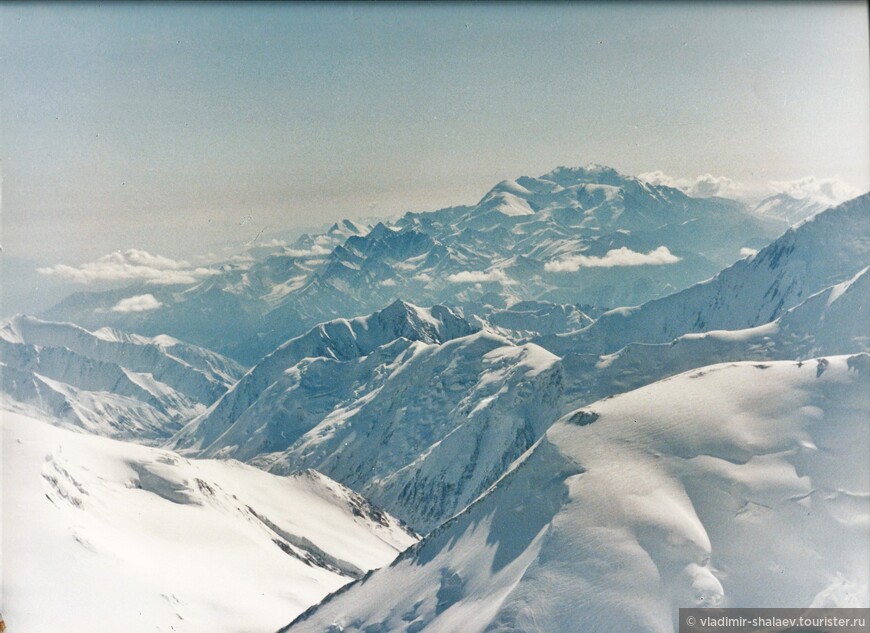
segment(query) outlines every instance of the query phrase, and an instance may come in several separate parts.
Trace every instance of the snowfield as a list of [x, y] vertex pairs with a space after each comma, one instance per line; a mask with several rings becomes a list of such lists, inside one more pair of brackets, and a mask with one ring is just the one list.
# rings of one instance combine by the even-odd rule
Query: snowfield
[[342, 585], [373, 568], [384, 565], [417, 540], [393, 518], [369, 505], [364, 499], [321, 474], [309, 470], [291, 477], [277, 477], [234, 461], [186, 460], [171, 452], [64, 430], [16, 413], [3, 411], [3, 615], [10, 631], [32, 633], [52, 631], [197, 632], [271, 631]]
[[870, 356], [865, 354], [796, 362], [736, 363], [706, 367], [604, 400], [565, 416], [480, 499], [385, 568], [337, 593], [282, 632], [498, 632], [552, 633], [621, 631], [671, 633], [676, 630], [677, 609], [682, 606], [867, 606], [870, 559], [870, 432], [868, 423]]

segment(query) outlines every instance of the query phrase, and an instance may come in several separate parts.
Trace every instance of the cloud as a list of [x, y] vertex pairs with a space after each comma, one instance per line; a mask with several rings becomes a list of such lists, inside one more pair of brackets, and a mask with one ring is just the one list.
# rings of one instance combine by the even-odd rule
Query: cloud
[[661, 246], [645, 254], [636, 252], [626, 247], [610, 250], [602, 257], [579, 255], [567, 257], [557, 261], [547, 262], [544, 267], [547, 272], [576, 272], [581, 268], [601, 268], [652, 265], [665, 265], [679, 262], [682, 258], [672, 254], [667, 247]]
[[661, 171], [657, 170], [638, 175], [638, 178], [652, 184], [668, 186], [678, 189], [691, 196], [703, 198], [716, 196], [756, 202], [767, 195], [783, 193], [800, 200], [810, 199], [826, 206], [833, 206], [860, 195], [862, 191], [846, 182], [837, 176], [822, 178], [811, 176], [789, 181], [769, 181], [765, 186], [760, 184], [750, 187], [724, 176], [714, 176], [708, 173], [692, 178], [683, 178], [673, 177]]
[[203, 267], [194, 267], [184, 260], [175, 260], [136, 249], [130, 249], [124, 252], [120, 251], [106, 255], [94, 261], [83, 264], [77, 267], [61, 264], [49, 267], [38, 268], [37, 272], [43, 275], [59, 277], [83, 284], [119, 281], [142, 281], [153, 284], [191, 284], [205, 277], [218, 274], [219, 270]]
[[860, 195], [862, 191], [836, 176], [825, 178], [818, 178], [813, 175], [790, 181], [771, 181], [767, 185], [774, 194], [783, 193], [800, 200], [808, 198], [827, 206], [833, 206]]
[[315, 243], [310, 249], [299, 249], [285, 248], [283, 253], [291, 257], [300, 258], [315, 257], [329, 254], [331, 250]]
[[452, 274], [447, 277], [447, 281], [451, 283], [470, 283], [497, 282], [505, 284], [510, 284], [514, 283], [501, 269], [494, 269], [489, 271], [463, 271], [458, 273]]
[[741, 257], [747, 257], [756, 255], [759, 250], [748, 247], [744, 247], [740, 249], [740, 253]]
[[668, 186], [678, 189], [691, 196], [703, 198], [717, 196], [731, 198], [740, 198], [747, 193], [744, 185], [724, 176], [715, 176], [708, 173], [692, 178], [678, 178], [670, 176], [661, 171], [653, 171], [641, 174], [637, 177], [652, 184]]
[[151, 294], [142, 294], [120, 300], [116, 305], [110, 309], [114, 312], [127, 313], [142, 312], [160, 308], [163, 304]]

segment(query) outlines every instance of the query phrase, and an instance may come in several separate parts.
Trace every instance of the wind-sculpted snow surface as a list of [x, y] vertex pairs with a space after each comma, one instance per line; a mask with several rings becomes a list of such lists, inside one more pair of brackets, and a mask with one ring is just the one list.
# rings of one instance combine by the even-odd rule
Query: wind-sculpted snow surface
[[386, 564], [417, 539], [392, 518], [346, 488], [312, 470], [281, 478], [233, 461], [186, 460], [171, 452], [63, 430], [21, 415], [3, 411], [4, 539], [3, 564], [4, 618], [11, 631], [126, 632], [209, 632], [270, 631], [284, 623], [289, 613], [302, 611], [329, 593], [371, 569]]
[[449, 632], [600, 633], [618, 631], [673, 633], [679, 606], [867, 606], [870, 559], [870, 433], [868, 425], [870, 358], [865, 354], [795, 362], [743, 363], [710, 366], [601, 401], [561, 418], [482, 498], [385, 568], [333, 595], [282, 632]]
[[560, 412], [561, 374], [556, 365], [558, 358], [533, 344], [518, 345], [492, 332], [479, 332], [453, 312], [438, 306], [430, 310], [400, 303], [369, 317], [331, 322], [277, 349], [204, 415], [190, 424], [174, 439], [174, 445], [203, 456], [239, 458], [280, 474], [312, 467], [353, 488], [424, 533], [469, 504], [542, 434]]
[[620, 308], [604, 314], [594, 324], [573, 334], [555, 335], [538, 339], [539, 343], [558, 354], [574, 351], [609, 353], [633, 342], [666, 343], [685, 333], [750, 328], [770, 322], [811, 295], [830, 286], [847, 280], [870, 263], [870, 193], [825, 211], [794, 227], [756, 254], [738, 262], [706, 281], [661, 299], [654, 300], [635, 308]]
[[2, 366], [2, 393], [8, 407], [16, 406], [68, 425], [79, 427], [103, 435], [141, 440], [165, 439], [224, 393], [244, 372], [238, 364], [217, 354], [166, 336], [151, 338], [127, 334], [106, 328], [90, 332], [72, 324], [48, 322], [25, 316], [17, 316], [0, 325], [0, 362]]

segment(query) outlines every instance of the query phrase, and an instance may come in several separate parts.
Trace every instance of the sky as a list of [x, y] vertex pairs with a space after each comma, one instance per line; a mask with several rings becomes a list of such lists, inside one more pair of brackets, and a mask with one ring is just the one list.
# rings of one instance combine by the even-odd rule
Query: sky
[[736, 3], [468, 4], [13, 4], [0, 3], [0, 157], [2, 161], [2, 314], [44, 307], [68, 289], [33, 272], [40, 266], [84, 263], [127, 249], [194, 262], [209, 252], [242, 247], [259, 233], [314, 226], [346, 217], [388, 216], [478, 201], [499, 180], [595, 162], [699, 192], [710, 189], [751, 198], [802, 182], [833, 178], [850, 192], [870, 189], [870, 70], [866, 4], [781, 4]]

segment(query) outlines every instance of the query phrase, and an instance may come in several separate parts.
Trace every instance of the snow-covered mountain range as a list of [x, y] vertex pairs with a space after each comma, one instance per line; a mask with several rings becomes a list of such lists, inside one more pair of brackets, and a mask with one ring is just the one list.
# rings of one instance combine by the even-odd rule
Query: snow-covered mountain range
[[74, 324], [48, 322], [25, 316], [16, 316], [0, 325], [0, 388], [6, 408], [15, 408], [109, 437], [156, 441], [165, 439], [218, 398], [243, 375], [244, 369], [235, 362], [216, 353], [164, 336], [150, 338], [105, 328], [90, 332]]
[[666, 343], [685, 333], [722, 329], [741, 329], [769, 323], [817, 291], [849, 279], [870, 264], [870, 194], [866, 194], [839, 206], [821, 213], [790, 229], [756, 254], [739, 261], [705, 282], [638, 307], [615, 309], [603, 315], [589, 326], [574, 333], [553, 335], [537, 341], [553, 351], [580, 349], [599, 352], [611, 352], [633, 342]]
[[242, 459], [281, 474], [312, 467], [356, 490], [424, 533], [467, 505], [500, 476], [508, 464], [530, 446], [552, 420], [552, 404], [561, 394], [561, 373], [553, 367], [559, 359], [534, 344], [518, 345], [495, 333], [482, 330], [443, 305], [427, 309], [399, 302], [368, 317], [328, 322], [278, 348], [197, 419], [193, 420], [173, 440], [173, 447], [195, 455]]
[[809, 362], [743, 363], [708, 367], [591, 405], [562, 418], [478, 501], [402, 555], [398, 561], [328, 598], [282, 631], [297, 633], [384, 631], [509, 631], [670, 632], [676, 629], [677, 606], [856, 606], [866, 604], [870, 553], [866, 530], [870, 516], [870, 440], [866, 431], [870, 356], [820, 358]]
[[[283, 474], [302, 467], [315, 468], [357, 490], [425, 534], [474, 499], [560, 415], [571, 408], [691, 369], [729, 360], [803, 359], [812, 355], [857, 352], [870, 348], [868, 277], [867, 223], [870, 219], [865, 199], [855, 203], [830, 211], [785, 234], [752, 259], [739, 262], [713, 279], [633, 311], [673, 316], [660, 322], [673, 330], [662, 333], [653, 318], [637, 318], [634, 331], [623, 326], [626, 309], [607, 314], [575, 333], [535, 338], [552, 353], [522, 339], [540, 323], [541, 304], [488, 315], [499, 326], [479, 317], [469, 320], [441, 305], [430, 310], [399, 302], [366, 318], [332, 321], [284, 344], [255, 367], [243, 380], [174, 438], [173, 446], [196, 455], [234, 457]], [[805, 270], [811, 253], [839, 239], [845, 246], [813, 275], [794, 272]], [[628, 342], [609, 354], [595, 328], [623, 335]], [[788, 281], [790, 294], [779, 294], [783, 305], [805, 298], [790, 310], [769, 312], [768, 304]], [[845, 281], [812, 294], [818, 286], [840, 278], [862, 262], [866, 267]], [[708, 310], [714, 330], [694, 317], [681, 323], [679, 310], [689, 314]], [[591, 319], [564, 307], [552, 306], [548, 314], [572, 314], [581, 325]], [[721, 297], [732, 297], [731, 311]], [[723, 320], [738, 327], [721, 329]], [[845, 235], [860, 236], [848, 243]], [[804, 284], [794, 290], [794, 279]]]
[[[759, 248], [787, 226], [783, 221], [753, 214], [740, 203], [720, 198], [692, 198], [676, 189], [652, 184], [594, 164], [584, 168], [559, 168], [539, 178], [525, 177], [500, 183], [473, 206], [454, 207], [427, 213], [409, 213], [390, 225], [379, 223], [370, 230], [350, 222], [337, 224], [322, 236], [305, 236], [289, 247], [252, 251], [251, 256], [224, 263], [219, 272], [194, 285], [162, 287], [143, 284], [116, 291], [75, 294], [45, 313], [44, 318], [74, 322], [87, 327], [111, 326], [148, 335], [167, 334], [219, 351], [251, 365], [284, 341], [324, 321], [370, 313], [400, 299], [420, 305], [446, 304], [474, 309], [483, 306], [501, 310], [523, 300], [611, 307], [636, 304], [678, 290], [713, 274], [739, 257], [741, 248]], [[134, 312], [112, 310], [123, 299], [150, 293], [159, 309]]]
[[[594, 164], [499, 183], [477, 203], [367, 225], [346, 221], [291, 243], [264, 242], [213, 268], [199, 282], [169, 286], [138, 284], [110, 292], [76, 293], [40, 317], [18, 316], [0, 324], [0, 401], [4, 431], [5, 516], [17, 517], [3, 536], [22, 548], [4, 560], [4, 615], [15, 630], [49, 630], [70, 607], [38, 608], [38, 598], [86, 576], [95, 580], [68, 593], [82, 630], [276, 630], [335, 590], [339, 591], [289, 627], [289, 631], [612, 631], [674, 631], [678, 606], [868, 606], [870, 440], [866, 433], [870, 365], [870, 193], [832, 208], [800, 209], [809, 217], [791, 226], [785, 194], [754, 209], [724, 198], [695, 198]], [[103, 593], [114, 607], [102, 616]], [[39, 574], [57, 564], [63, 573]]]

